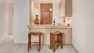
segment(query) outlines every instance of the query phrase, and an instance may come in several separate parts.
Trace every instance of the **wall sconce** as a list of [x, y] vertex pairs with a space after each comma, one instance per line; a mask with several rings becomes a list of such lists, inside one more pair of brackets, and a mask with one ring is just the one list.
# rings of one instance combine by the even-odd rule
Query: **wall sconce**
[[35, 11], [38, 11], [38, 7], [34, 8], [37, 10]]
[[50, 11], [52, 11], [52, 8], [50, 8]]

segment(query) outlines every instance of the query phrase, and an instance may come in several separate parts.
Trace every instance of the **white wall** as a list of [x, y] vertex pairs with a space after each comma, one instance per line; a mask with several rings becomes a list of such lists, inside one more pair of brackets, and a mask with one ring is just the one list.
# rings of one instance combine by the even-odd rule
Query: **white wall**
[[11, 2], [8, 2], [8, 34], [11, 35], [13, 34], [13, 24], [14, 12], [14, 5], [13, 4], [15, 3]]
[[73, 37], [72, 42], [73, 46], [77, 49], [78, 53], [94, 53], [94, 0], [73, 0], [73, 10], [72, 25], [72, 36], [73, 34], [72, 39]]
[[7, 24], [8, 20], [8, 16], [7, 18], [8, 14], [7, 7], [7, 0], [0, 0], [0, 41], [1, 41], [6, 37], [7, 37], [8, 30], [7, 26], [8, 28], [8, 22]]
[[14, 0], [14, 30], [13, 28], [14, 32], [14, 42], [17, 43], [26, 43], [27, 42], [28, 34], [28, 30], [27, 25], [29, 25], [29, 0]]

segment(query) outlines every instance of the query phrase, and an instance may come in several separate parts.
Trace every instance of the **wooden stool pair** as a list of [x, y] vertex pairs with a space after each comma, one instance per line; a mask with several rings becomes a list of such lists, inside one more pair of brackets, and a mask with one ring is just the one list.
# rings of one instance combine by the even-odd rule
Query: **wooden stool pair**
[[[50, 49], [54, 49], [52, 50], [55, 52], [56, 47], [60, 45], [61, 45], [61, 48], [63, 48], [63, 33], [57, 32], [52, 32], [54, 33], [50, 33]], [[34, 35], [38, 35], [39, 37], [39, 43], [38, 41], [39, 45], [38, 43], [39, 47], [39, 52], [41, 48], [41, 34], [43, 33], [39, 32], [30, 32], [28, 35], [28, 51], [29, 51], [31, 47], [31, 42], [32, 44], [31, 40], [31, 36]]]

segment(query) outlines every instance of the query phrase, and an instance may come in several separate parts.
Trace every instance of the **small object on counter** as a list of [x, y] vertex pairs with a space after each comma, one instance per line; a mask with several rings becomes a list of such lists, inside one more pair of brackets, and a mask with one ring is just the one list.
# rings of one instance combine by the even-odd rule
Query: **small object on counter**
[[55, 19], [53, 22], [55, 26]]
[[65, 17], [63, 21], [66, 22], [66, 21]]
[[70, 26], [70, 24], [68, 24], [67, 23], [66, 28], [69, 28]]
[[36, 24], [39, 24], [38, 14], [37, 16], [36, 14], [36, 22], [35, 20]]
[[62, 23], [57, 23], [57, 25], [62, 25]]

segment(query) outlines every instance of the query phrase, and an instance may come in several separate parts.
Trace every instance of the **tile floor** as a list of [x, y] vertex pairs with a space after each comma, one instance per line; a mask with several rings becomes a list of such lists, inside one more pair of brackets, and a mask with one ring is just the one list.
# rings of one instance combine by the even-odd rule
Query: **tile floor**
[[31, 50], [28, 52], [27, 48], [27, 44], [14, 44], [12, 39], [10, 38], [5, 39], [4, 41], [0, 42], [0, 53], [77, 53], [73, 47], [71, 46], [73, 45], [64, 45], [64, 48], [63, 49], [59, 48], [56, 49], [56, 52], [53, 52], [53, 51], [49, 49], [49, 45], [43, 45], [40, 52], [38, 52], [38, 46], [33, 46]]

